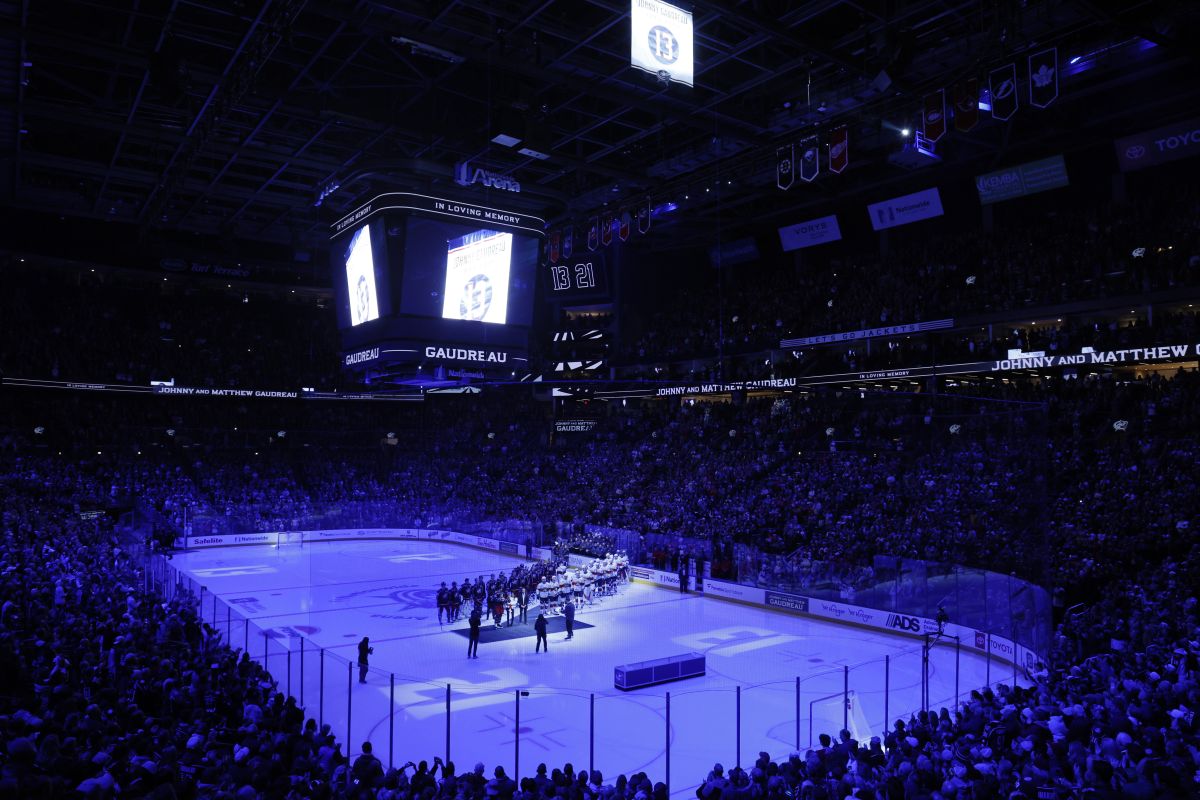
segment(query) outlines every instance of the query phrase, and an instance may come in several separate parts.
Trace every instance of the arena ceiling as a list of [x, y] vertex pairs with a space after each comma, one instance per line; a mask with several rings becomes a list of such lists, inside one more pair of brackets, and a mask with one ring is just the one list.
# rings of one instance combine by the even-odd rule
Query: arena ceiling
[[[1191, 4], [1171, 2], [886, 0], [717, 0], [695, 4], [696, 86], [667, 85], [629, 66], [629, 0], [597, 0], [1, 0], [0, 202], [19, 209], [137, 226], [140, 231], [182, 231], [302, 247], [320, 246], [329, 222], [381, 190], [453, 191], [452, 167], [462, 160], [518, 178], [523, 192], [503, 198], [552, 220], [576, 219], [646, 197], [662, 202], [710, 185], [720, 190], [693, 201], [663, 236], [701, 237], [715, 226], [794, 215], [798, 208], [905, 177], [885, 156], [897, 146], [894, 128], [917, 118], [921, 94], [1017, 57], [1036, 44], [1057, 44], [1063, 56], [1098, 52], [1092, 72], [1065, 88], [1059, 106], [1035, 124], [985, 126], [954, 141], [946, 160], [994, 160], [1019, 143], [1113, 135], [1112, 130], [1194, 106]], [[783, 195], [774, 189], [774, 147], [839, 122], [850, 125], [854, 155], [850, 172]], [[542, 161], [491, 142], [495, 131], [521, 128], [550, 154]]]

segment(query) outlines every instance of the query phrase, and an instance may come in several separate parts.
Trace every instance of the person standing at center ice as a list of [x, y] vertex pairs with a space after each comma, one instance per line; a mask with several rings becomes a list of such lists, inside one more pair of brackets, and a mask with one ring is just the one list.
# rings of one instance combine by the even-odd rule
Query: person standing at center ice
[[482, 617], [480, 609], [477, 605], [472, 611], [469, 618], [469, 629], [468, 658], [478, 658], [477, 652], [480, 635]]
[[568, 598], [564, 607], [564, 613], [566, 632], [567, 633], [566, 640], [573, 639], [573, 632], [575, 612], [575, 606], [573, 600]]
[[536, 635], [536, 640], [535, 653], [540, 652], [543, 645], [548, 654], [547, 625], [545, 614], [540, 612], [534, 624]]

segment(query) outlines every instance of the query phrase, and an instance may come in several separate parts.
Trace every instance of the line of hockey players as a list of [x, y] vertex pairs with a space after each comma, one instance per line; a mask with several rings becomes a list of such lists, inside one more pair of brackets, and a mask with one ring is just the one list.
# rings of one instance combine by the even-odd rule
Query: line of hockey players
[[436, 598], [439, 623], [457, 621], [462, 617], [464, 607], [479, 609], [494, 621], [495, 626], [512, 625], [514, 620], [526, 621], [529, 606], [535, 599], [545, 613], [559, 613], [570, 597], [578, 605], [595, 603], [601, 596], [614, 594], [619, 584], [629, 579], [628, 556], [619, 552], [592, 561], [580, 568], [569, 568], [564, 561], [556, 560], [518, 565], [508, 576], [503, 571], [486, 579], [481, 574], [473, 583], [469, 577], [460, 584], [455, 580], [448, 588], [443, 581]]
[[537, 585], [536, 592], [539, 604], [543, 611], [550, 614], [561, 613], [568, 600], [574, 600], [576, 605], [593, 605], [600, 597], [615, 594], [619, 585], [628, 581], [628, 557], [623, 553], [619, 552], [598, 558], [579, 568], [572, 569], [561, 563], [556, 567], [555, 572]]

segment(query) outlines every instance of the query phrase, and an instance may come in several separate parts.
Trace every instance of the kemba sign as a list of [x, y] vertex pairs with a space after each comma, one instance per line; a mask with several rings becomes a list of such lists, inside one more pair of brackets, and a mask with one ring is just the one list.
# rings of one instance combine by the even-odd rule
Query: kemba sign
[[519, 182], [509, 176], [504, 175], [480, 168], [472, 168], [468, 161], [463, 161], [456, 164], [454, 181], [461, 186], [469, 186], [480, 184], [486, 187], [504, 190], [520, 194], [521, 188]]

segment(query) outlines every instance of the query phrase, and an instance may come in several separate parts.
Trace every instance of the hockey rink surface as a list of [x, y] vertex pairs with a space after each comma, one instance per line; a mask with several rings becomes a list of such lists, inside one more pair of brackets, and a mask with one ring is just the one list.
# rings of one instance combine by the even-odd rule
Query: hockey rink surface
[[[460, 774], [483, 761], [488, 777], [498, 764], [512, 777], [519, 731], [519, 776], [531, 776], [538, 765], [589, 767], [589, 723], [594, 717], [594, 765], [608, 780], [644, 770], [653, 781], [665, 780], [668, 736], [672, 795], [693, 790], [717, 761], [728, 769], [739, 762], [737, 690], [740, 685], [740, 764], [751, 766], [761, 750], [778, 759], [809, 746], [809, 732], [836, 735], [843, 726], [843, 668], [849, 666], [849, 728], [860, 741], [883, 731], [887, 680], [887, 714], [892, 721], [921, 708], [921, 642], [916, 640], [636, 583], [577, 611], [576, 620], [592, 625], [565, 642], [563, 633], [551, 633], [548, 653], [534, 654], [534, 637], [480, 643], [478, 660], [466, 659], [467, 639], [452, 629], [466, 626], [466, 613], [456, 625], [439, 624], [434, 597], [439, 584], [510, 570], [522, 559], [449, 543], [421, 540], [340, 542], [207, 549], [175, 554], [173, 566], [206, 588], [200, 613], [238, 648], [245, 646], [305, 708], [306, 714], [330, 724], [344, 750], [355, 756], [368, 740], [385, 765], [447, 757], [446, 695], [450, 685], [449, 753]], [[961, 648], [937, 647], [930, 657], [931, 708], [954, 704], [957, 660], [959, 697], [987, 684], [1012, 683], [1011, 667]], [[707, 655], [706, 676], [625, 692], [613, 687], [614, 666], [690, 652]], [[374, 648], [367, 684], [358, 684], [357, 643], [366, 635]], [[515, 724], [520, 690], [520, 725]], [[670, 691], [670, 726], [665, 701]]]

